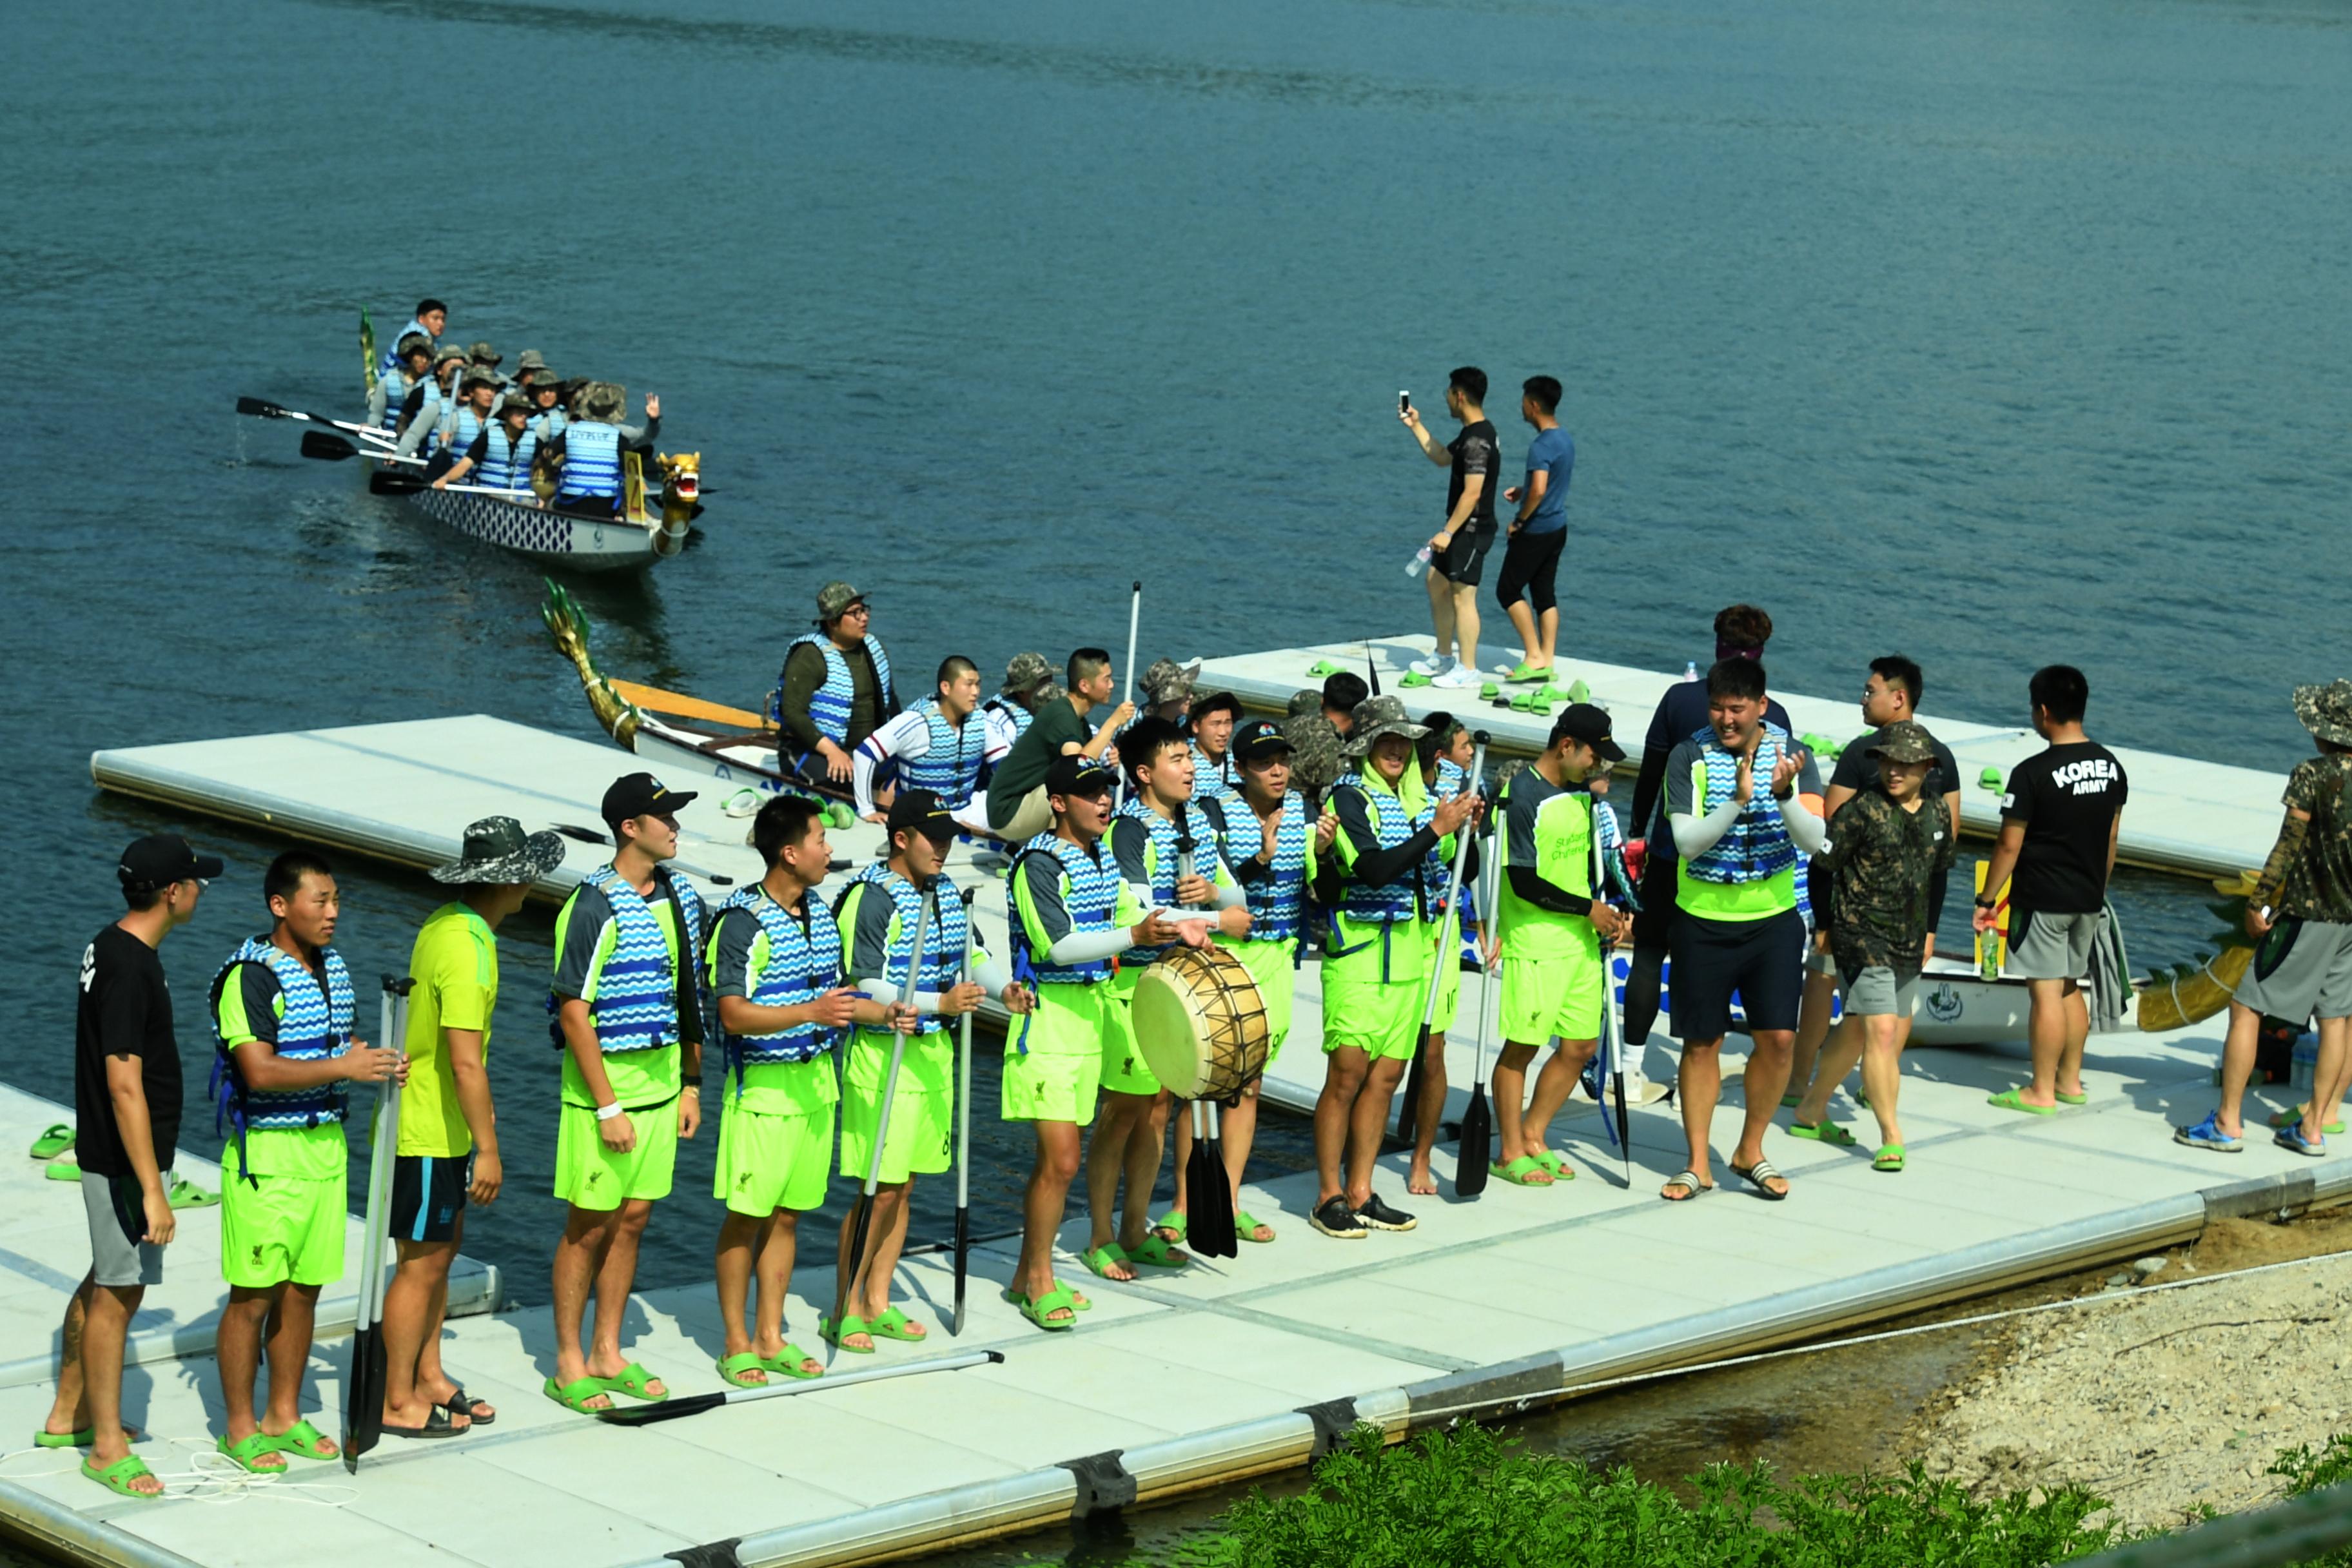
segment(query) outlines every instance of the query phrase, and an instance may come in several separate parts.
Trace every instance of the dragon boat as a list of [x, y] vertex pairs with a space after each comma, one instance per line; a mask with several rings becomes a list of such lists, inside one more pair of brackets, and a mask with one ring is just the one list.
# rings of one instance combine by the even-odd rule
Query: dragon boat
[[554, 508], [525, 492], [492, 492], [459, 487], [437, 490], [400, 473], [380, 469], [371, 479], [372, 490], [400, 496], [430, 519], [458, 532], [515, 552], [543, 566], [572, 572], [610, 573], [641, 569], [682, 552], [699, 505], [698, 454], [656, 455], [662, 482], [650, 503], [636, 454], [625, 455], [625, 490], [620, 511], [610, 517], [589, 516]]

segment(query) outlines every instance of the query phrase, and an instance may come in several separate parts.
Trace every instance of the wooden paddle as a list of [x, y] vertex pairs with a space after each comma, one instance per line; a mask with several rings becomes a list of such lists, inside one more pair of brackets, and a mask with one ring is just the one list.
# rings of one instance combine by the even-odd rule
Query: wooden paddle
[[640, 1426], [692, 1415], [720, 1407], [933, 1372], [942, 1372], [1004, 1363], [1004, 1353], [992, 1350], [979, 1350], [908, 1363], [883, 1365], [813, 1379], [730, 1389], [723, 1392], [681, 1396], [674, 1395], [656, 1403], [593, 1412], [608, 1425]]
[[[897, 1079], [904, 1058], [907, 1033], [893, 1027], [891, 1047], [866, 1173], [853, 1212], [850, 1244], [845, 1267], [838, 1269], [833, 1318], [835, 1347], [838, 1351], [848, 1295], [865, 1267], [873, 1199], [877, 1187]], [[928, 938], [934, 893], [927, 889], [919, 897], [901, 1002], [912, 1008], [919, 984], [924, 950]], [[887, 953], [883, 965], [887, 980]]]
[[236, 401], [236, 412], [242, 416], [265, 418], [294, 420], [327, 426], [375, 440], [388, 447], [393, 444], [393, 437], [380, 428], [363, 424], [337, 420], [325, 416], [289, 408], [260, 399], [240, 396]]
[[[369, 1175], [352, 1359], [346, 1380], [341, 1448], [346, 1472], [356, 1473], [360, 1458], [380, 1442], [387, 1371], [381, 1321], [393, 1247], [388, 1236], [402, 1087], [396, 1077], [382, 1080], [371, 1133]], [[404, 1041], [408, 995], [414, 980], [383, 974], [379, 1045], [398, 1049]]]
[[[1487, 1182], [1493, 1152], [1491, 1112], [1486, 1090], [1484, 1048], [1491, 991], [1491, 965], [1486, 961], [1482, 948], [1478, 1005], [1474, 1037], [1474, 1082], [1460, 1130], [1455, 1176], [1456, 1197], [1474, 1198], [1483, 1194]], [[1486, 891], [1480, 908], [1493, 920], [1500, 868], [1491, 863], [1481, 868]]]
[[608, 683], [616, 693], [641, 710], [679, 717], [703, 719], [751, 730], [772, 732], [776, 727], [756, 713], [682, 694], [624, 680], [613, 679]]

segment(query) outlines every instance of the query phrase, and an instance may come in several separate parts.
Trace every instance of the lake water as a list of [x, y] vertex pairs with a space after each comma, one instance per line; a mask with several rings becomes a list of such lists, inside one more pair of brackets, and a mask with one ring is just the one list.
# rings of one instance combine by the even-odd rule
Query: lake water
[[[1397, 388], [1435, 410], [1450, 365], [1483, 363], [1512, 463], [1517, 381], [1559, 374], [1578, 446], [1563, 651], [1660, 668], [1706, 657], [1712, 611], [1744, 597], [1775, 614], [1772, 677], [1790, 691], [1856, 690], [1866, 658], [1898, 647], [1922, 659], [1937, 711], [2013, 721], [2034, 665], [2066, 658], [2090, 673], [2093, 732], [2109, 741], [2282, 770], [2306, 749], [2284, 689], [2344, 672], [2352, 16], [2322, 4], [1585, 3], [863, 5], [701, 1], [673, 6], [91, 0], [21, 15], [0, 62], [0, 113], [16, 192], [0, 249], [0, 409], [40, 501], [19, 517], [0, 652], [10, 677], [17, 857], [0, 1078], [69, 1099], [71, 978], [82, 942], [115, 912], [112, 858], [136, 833], [178, 825], [232, 860], [197, 922], [165, 949], [200, 1081], [205, 983], [260, 912], [257, 873], [279, 844], [97, 795], [86, 758], [101, 747], [473, 710], [593, 735], [572, 671], [545, 647], [535, 572], [447, 537], [341, 468], [300, 460], [297, 427], [236, 419], [240, 393], [336, 413], [357, 407], [359, 310], [388, 337], [424, 293], [452, 301], [451, 332], [664, 396], [666, 447], [701, 450], [709, 507], [695, 548], [643, 583], [583, 588], [608, 671], [755, 704], [828, 577], [865, 587], [901, 668], [1122, 639], [1128, 580], [1146, 579], [1145, 657], [1294, 644], [1420, 626], [1425, 607], [1400, 567], [1439, 518], [1444, 486], [1394, 424]], [[509, 930], [493, 1076], [506, 1112], [510, 1194], [468, 1238], [530, 1300], [544, 1300], [555, 1061], [541, 1030], [549, 920], [534, 910]], [[342, 946], [362, 975], [399, 963], [436, 894], [424, 879], [349, 867]], [[643, 1284], [709, 1276], [708, 1138], [648, 1240]], [[2187, 956], [2208, 923], [2189, 883], [2131, 877], [2123, 889], [2141, 962]], [[998, 1139], [982, 1162], [982, 1229], [1005, 1229], [1024, 1147]], [[1276, 1164], [1300, 1158], [1296, 1126], [1269, 1131]]]

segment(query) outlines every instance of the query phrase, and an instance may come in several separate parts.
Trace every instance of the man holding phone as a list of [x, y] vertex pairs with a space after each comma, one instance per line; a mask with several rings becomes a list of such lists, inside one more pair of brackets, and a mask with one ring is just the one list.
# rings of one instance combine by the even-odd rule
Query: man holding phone
[[1433, 554], [1426, 577], [1436, 643], [1432, 658], [1412, 662], [1406, 684], [1461, 687], [1477, 684], [1479, 619], [1475, 599], [1485, 561], [1499, 531], [1494, 508], [1501, 467], [1496, 429], [1482, 412], [1488, 379], [1481, 368], [1463, 365], [1450, 373], [1445, 405], [1463, 428], [1452, 443], [1437, 444], [1406, 395], [1401, 393], [1399, 417], [1432, 463], [1450, 468], [1446, 522], [1427, 542]]

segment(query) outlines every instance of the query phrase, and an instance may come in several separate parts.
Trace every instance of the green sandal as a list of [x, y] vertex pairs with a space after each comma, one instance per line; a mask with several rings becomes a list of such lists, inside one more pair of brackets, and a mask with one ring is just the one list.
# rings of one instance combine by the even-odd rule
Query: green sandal
[[[1076, 1306], [1068, 1289], [1058, 1285], [1035, 1300], [1008, 1290], [1008, 1296], [1026, 1319], [1038, 1328], [1050, 1332], [1069, 1331], [1076, 1326]], [[1051, 1318], [1050, 1313], [1065, 1309], [1071, 1310], [1072, 1316], [1057, 1319]]]
[[317, 1445], [327, 1440], [306, 1417], [298, 1421], [284, 1433], [271, 1438], [271, 1443], [281, 1451], [290, 1455], [319, 1462], [340, 1460], [342, 1457], [339, 1447], [330, 1453], [318, 1453]]
[[[849, 1353], [872, 1354], [876, 1350], [871, 1342], [872, 1329], [867, 1321], [856, 1315], [845, 1314], [837, 1321], [826, 1317], [820, 1316], [818, 1330], [820, 1339], [842, 1352]], [[856, 1334], [866, 1334], [869, 1342], [862, 1346], [845, 1343], [846, 1337]]]
[[1342, 667], [1328, 659], [1320, 659], [1310, 667], [1307, 672], [1307, 679], [1319, 680], [1344, 672]]
[[1789, 1131], [1793, 1137], [1816, 1141], [1837, 1147], [1851, 1147], [1857, 1142], [1853, 1133], [1826, 1118], [1814, 1125], [1793, 1121]]
[[640, 1363], [630, 1362], [618, 1375], [597, 1379], [607, 1391], [616, 1391], [647, 1403], [659, 1403], [668, 1398], [668, 1390], [657, 1395], [648, 1392], [651, 1384], [660, 1379]]
[[1889, 1143], [1879, 1148], [1872, 1161], [1872, 1169], [1878, 1172], [1890, 1173], [1898, 1173], [1904, 1170], [1906, 1165], [1905, 1145], [1897, 1143]]
[[1522, 1155], [1506, 1163], [1500, 1161], [1490, 1162], [1489, 1168], [1491, 1173], [1513, 1184], [1524, 1186], [1545, 1187], [1553, 1184], [1548, 1173], [1537, 1175], [1543, 1169], [1534, 1155]]
[[1398, 684], [1402, 688], [1411, 689], [1430, 687], [1433, 683], [1433, 677], [1418, 671], [1409, 671], [1400, 680]]
[[[2289, 1110], [2276, 1113], [2270, 1118], [2268, 1123], [2273, 1130], [2283, 1130], [2291, 1127], [2299, 1127], [2308, 1111], [2308, 1100]], [[2328, 1123], [2323, 1129], [2323, 1135], [2329, 1136], [2341, 1135], [2345, 1130], [2345, 1124], [2339, 1120]]]
[[[1276, 1237], [1274, 1227], [1260, 1221], [1246, 1211], [1235, 1211], [1235, 1235], [1238, 1241], [1260, 1244], [1271, 1243]], [[1262, 1237], [1255, 1234], [1261, 1229], [1268, 1233]]]
[[44, 1174], [47, 1180], [79, 1183], [82, 1173], [76, 1162], [59, 1159], [51, 1161], [46, 1167]]
[[[1073, 1289], [1068, 1292], [1072, 1298], [1071, 1304], [1076, 1311], [1084, 1312], [1091, 1310], [1094, 1303], [1081, 1292]], [[999, 1291], [1000, 1299], [1017, 1307], [1025, 1300], [1008, 1286]], [[1056, 1279], [1055, 1289], [1062, 1288]]]
[[37, 1431], [34, 1436], [34, 1444], [37, 1448], [55, 1449], [91, 1446], [95, 1439], [95, 1426], [63, 1434], [54, 1434], [44, 1429]]
[[1538, 1151], [1532, 1157], [1552, 1175], [1555, 1184], [1575, 1180], [1576, 1172], [1569, 1166], [1564, 1156], [1547, 1149]]
[[174, 1210], [201, 1208], [217, 1205], [221, 1200], [217, 1193], [207, 1191], [183, 1178], [174, 1178], [167, 1193], [167, 1205]]
[[282, 1463], [277, 1466], [264, 1466], [257, 1461], [279, 1451], [274, 1439], [257, 1430], [246, 1439], [232, 1445], [225, 1434], [215, 1441], [216, 1451], [227, 1458], [240, 1468], [250, 1473], [268, 1475], [283, 1474], [286, 1468]]
[[1156, 1231], [1166, 1231], [1171, 1233], [1168, 1239], [1175, 1245], [1183, 1246], [1188, 1238], [1188, 1216], [1184, 1212], [1171, 1211], [1155, 1223], [1152, 1228]]
[[73, 1147], [76, 1140], [76, 1129], [69, 1124], [58, 1123], [50, 1125], [31, 1145], [30, 1157], [37, 1160], [49, 1160]]
[[1130, 1261], [1127, 1253], [1117, 1242], [1113, 1241], [1089, 1250], [1083, 1255], [1082, 1261], [1088, 1269], [1098, 1277], [1117, 1282], [1129, 1282], [1108, 1272], [1111, 1264]]
[[[714, 1363], [719, 1375], [731, 1386], [749, 1389], [767, 1386], [764, 1375], [768, 1369], [765, 1361], [755, 1352], [749, 1351], [718, 1358]], [[764, 1374], [760, 1381], [750, 1381], [746, 1375], [755, 1370]]]
[[901, 1309], [891, 1307], [879, 1316], [868, 1321], [868, 1334], [903, 1342], [915, 1342], [928, 1339], [928, 1331], [911, 1322]]
[[[559, 1385], [551, 1374], [545, 1381], [542, 1391], [546, 1396], [575, 1413], [596, 1416], [614, 1406], [603, 1380], [591, 1376], [584, 1376], [567, 1384]], [[589, 1405], [586, 1401], [601, 1396], [607, 1398], [606, 1405], [600, 1407]]]
[[2056, 1106], [2037, 1106], [2022, 1101], [2021, 1089], [2013, 1089], [1988, 1096], [1988, 1103], [1997, 1108], [2039, 1116], [2051, 1116], [2056, 1113]]
[[1151, 1234], [1135, 1247], [1125, 1252], [1128, 1260], [1136, 1265], [1169, 1270], [1180, 1270], [1191, 1266], [1192, 1259], [1188, 1257], [1179, 1258], [1172, 1256], [1175, 1244], [1156, 1234]]
[[161, 1489], [152, 1493], [136, 1490], [130, 1483], [140, 1479], [152, 1479], [152, 1473], [138, 1456], [131, 1455], [103, 1468], [92, 1468], [89, 1461], [84, 1461], [80, 1467], [83, 1476], [121, 1495], [144, 1501], [160, 1501], [163, 1494]]
[[1511, 684], [1522, 684], [1533, 682], [1548, 682], [1552, 673], [1551, 667], [1535, 667], [1523, 660], [1503, 678], [1504, 682]]
[[2086, 1104], [2089, 1097], [2087, 1091], [2079, 1093], [2070, 1094], [2063, 1091], [2053, 1090], [2054, 1097], [2059, 1103], [2070, 1106], [2078, 1106]]
[[761, 1368], [772, 1374], [780, 1374], [798, 1380], [811, 1380], [824, 1375], [822, 1365], [815, 1371], [803, 1371], [803, 1363], [816, 1360], [790, 1341], [786, 1342], [775, 1356], [760, 1358]]

